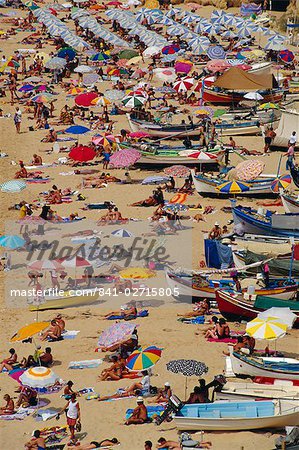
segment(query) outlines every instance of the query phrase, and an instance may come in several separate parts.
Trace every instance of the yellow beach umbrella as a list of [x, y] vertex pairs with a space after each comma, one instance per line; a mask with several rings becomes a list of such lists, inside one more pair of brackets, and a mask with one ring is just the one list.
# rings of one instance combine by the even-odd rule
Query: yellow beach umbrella
[[49, 322], [36, 322], [29, 325], [22, 327], [18, 332], [14, 334], [10, 340], [12, 342], [22, 341], [31, 337], [47, 328], [50, 324]]
[[151, 278], [155, 276], [157, 274], [153, 271], [145, 268], [135, 267], [131, 268], [128, 268], [119, 272], [121, 278], [126, 279], [142, 279]]
[[92, 105], [103, 106], [107, 106], [111, 104], [110, 100], [109, 100], [106, 98], [102, 96], [103, 97], [98, 97], [92, 100], [91, 103]]
[[248, 323], [246, 327], [246, 333], [256, 339], [275, 340], [285, 335], [288, 327], [278, 318], [269, 317], [264, 319], [257, 317]]
[[129, 66], [129, 65], [133, 65], [138, 64], [141, 60], [142, 62], [142, 57], [140, 56], [136, 56], [127, 61], [126, 65]]

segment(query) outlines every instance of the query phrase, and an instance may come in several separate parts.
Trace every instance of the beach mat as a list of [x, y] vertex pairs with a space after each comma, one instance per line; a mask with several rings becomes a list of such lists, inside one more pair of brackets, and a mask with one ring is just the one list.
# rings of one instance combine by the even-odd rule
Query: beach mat
[[80, 331], [78, 330], [66, 330], [66, 331], [61, 334], [63, 335], [61, 335], [64, 340], [67, 339], [75, 339]]
[[237, 340], [236, 338], [226, 338], [222, 339], [212, 338], [207, 338], [207, 341], [210, 342], [226, 343], [230, 343], [234, 344], [238, 341]]
[[51, 181], [51, 179], [49, 178], [41, 178], [37, 179], [31, 178], [33, 179], [28, 178], [24, 181], [26, 181], [26, 183], [31, 184], [45, 184]]
[[101, 359], [96, 359], [92, 360], [88, 360], [76, 361], [71, 361], [68, 366], [68, 369], [85, 369], [96, 368], [104, 361]]
[[0, 420], [23, 420], [34, 412], [34, 409], [32, 408], [24, 408], [20, 407], [14, 414], [4, 415], [0, 415]]
[[205, 316], [199, 316], [195, 318], [184, 318], [184, 317], [177, 319], [180, 322], [187, 324], [204, 324], [205, 322]]
[[[149, 314], [148, 310], [143, 310], [139, 312], [138, 311], [137, 316], [133, 317], [129, 320], [133, 320], [139, 317], [147, 317]], [[124, 320], [124, 316], [118, 315], [113, 315], [115, 316], [111, 316], [106, 320]]]

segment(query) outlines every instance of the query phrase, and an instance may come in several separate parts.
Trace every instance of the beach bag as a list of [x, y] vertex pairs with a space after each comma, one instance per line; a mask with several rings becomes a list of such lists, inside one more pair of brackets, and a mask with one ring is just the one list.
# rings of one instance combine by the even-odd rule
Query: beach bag
[[81, 422], [79, 421], [77, 421], [77, 423], [75, 427], [76, 431], [79, 432], [81, 431], [82, 427]]

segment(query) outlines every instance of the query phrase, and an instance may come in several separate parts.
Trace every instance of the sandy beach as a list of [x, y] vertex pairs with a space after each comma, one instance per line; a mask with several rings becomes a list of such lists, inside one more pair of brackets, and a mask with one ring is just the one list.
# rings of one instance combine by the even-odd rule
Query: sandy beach
[[[222, 352], [228, 349], [226, 344], [207, 342], [202, 334], [196, 335], [196, 331], [201, 331], [207, 325], [187, 325], [177, 321], [177, 314], [191, 311], [192, 305], [169, 298], [154, 297], [137, 300], [145, 301], [150, 316], [133, 320], [138, 326], [139, 342], [141, 346], [154, 345], [163, 349], [162, 357], [153, 369], [152, 384], [160, 388], [166, 381], [170, 382], [173, 391], [179, 398], [184, 399], [184, 377], [166, 371], [166, 362], [175, 359], [193, 359], [204, 362], [210, 368], [205, 378], [210, 381], [224, 370], [225, 359]], [[70, 188], [79, 192], [87, 199], [83, 202], [77, 201], [75, 195], [72, 202], [52, 205], [58, 215], [68, 217], [72, 212], [95, 223], [102, 216], [102, 211], [82, 209], [84, 203], [114, 201], [124, 217], [139, 219], [141, 230], [143, 221], [147, 223], [155, 208], [131, 207], [132, 203], [147, 198], [155, 187], [138, 184], [124, 185], [113, 183], [102, 189], [82, 189], [82, 175], [61, 175], [73, 169], [68, 165], [58, 165], [42, 170], [51, 180], [45, 184], [29, 184], [26, 190], [19, 193], [0, 193], [2, 218], [1, 225], [1, 234], [9, 234], [11, 223], [19, 220], [19, 212], [9, 208], [23, 200], [29, 203], [44, 202], [41, 192], [49, 190], [54, 183], [59, 189]], [[53, 369], [64, 381], [73, 380], [76, 389], [91, 387], [102, 396], [112, 394], [119, 388], [129, 386], [133, 380], [108, 381], [104, 382], [98, 380], [98, 375], [109, 364], [105, 361], [96, 369], [71, 370], [67, 368], [70, 361], [104, 358], [106, 353], [95, 352], [99, 335], [111, 324], [100, 316], [115, 308], [115, 303], [107, 297], [98, 305], [73, 308], [57, 311], [44, 311], [39, 313], [39, 320], [50, 320], [58, 312], [62, 312], [68, 330], [81, 330], [76, 339], [50, 343], [54, 359]], [[151, 440], [155, 446], [161, 436], [173, 440], [178, 440], [178, 431], [172, 422], [165, 422], [161, 425], [147, 424], [128, 427], [124, 425], [126, 409], [136, 407], [136, 398], [101, 403], [79, 397], [82, 420], [81, 440], [85, 444], [93, 440], [117, 437], [121, 444], [118, 448], [126, 450], [143, 450], [145, 440]], [[21, 105], [22, 115], [21, 134], [16, 133], [13, 118], [17, 104], [11, 105], [9, 101], [9, 92], [6, 87], [7, 96], [0, 99], [0, 107], [5, 115], [10, 114], [10, 118], [0, 117], [1, 140], [0, 151], [9, 155], [0, 159], [1, 183], [13, 179], [20, 160], [28, 164], [34, 153], [41, 155], [44, 163], [53, 163], [57, 158], [56, 154], [46, 152], [52, 148], [52, 143], [40, 143], [48, 130], [29, 130], [35, 123], [31, 113], [27, 114]], [[203, 235], [210, 231], [216, 221], [223, 227], [232, 218], [232, 214], [223, 212], [221, 208], [230, 206], [230, 200], [202, 198], [196, 192], [188, 197], [188, 204], [200, 203], [202, 207], [213, 206], [214, 212], [204, 216], [204, 221], [194, 222], [195, 211], [187, 212], [191, 219], [184, 222], [190, 229], [190, 268], [197, 270], [204, 257]], [[10, 343], [11, 336], [21, 327], [34, 321], [36, 316], [25, 307], [12, 307], [5, 294], [6, 276], [12, 282], [14, 274], [0, 271], [1, 298], [0, 310], [1, 336], [0, 351], [1, 359], [7, 356], [8, 350], [12, 345], [20, 358], [31, 353], [33, 344]], [[213, 450], [256, 450], [270, 450], [274, 448], [274, 439], [280, 434], [261, 430], [254, 432], [216, 432], [194, 433], [194, 439], [211, 441]], [[59, 421], [36, 422], [32, 415], [23, 420], [1, 421], [0, 441], [3, 449], [14, 450], [22, 448], [35, 429], [67, 424], [63, 415]], [[30, 32], [19, 31], [16, 35], [0, 41], [1, 56], [10, 57], [18, 48], [35, 46], [20, 43]], [[298, 353], [298, 330], [292, 329], [276, 344], [279, 351], [294, 354]], [[74, 106], [74, 98], [67, 95], [60, 85], [54, 85], [54, 91], [58, 93], [55, 103], [54, 117], [49, 119], [50, 124], [56, 121], [64, 105]], [[259, 136], [236, 136], [236, 144], [252, 150], [263, 151], [263, 138]], [[271, 152], [265, 156], [255, 157], [265, 163], [264, 173], [276, 174], [281, 152]], [[1, 400], [7, 392], [15, 399], [17, 383], [5, 373], [0, 373]], [[126, 115], [117, 115], [113, 125], [113, 134], [119, 134], [121, 129], [129, 129]], [[164, 173], [131, 169], [130, 174], [132, 179], [142, 181], [146, 176]], [[48, 395], [49, 407], [60, 408], [67, 402], [58, 394]], [[256, 208], [256, 199], [237, 198], [237, 203]], [[123, 180], [126, 169], [109, 169], [110, 174]], [[24, 264], [23, 255], [13, 250], [12, 262]], [[112, 85], [106, 81], [97, 83], [99, 91], [104, 93]], [[188, 378], [188, 394], [192, 391], [198, 380], [195, 376]], [[209, 17], [214, 7], [204, 7], [199, 10], [200, 16]], [[244, 331], [247, 325], [230, 323], [231, 330]], [[91, 140], [90, 133], [79, 137], [80, 144], [86, 144]], [[236, 154], [231, 154], [231, 166], [243, 160]], [[46, 43], [41, 50], [47, 54], [53, 50], [53, 46]], [[184, 235], [178, 234], [177, 247], [184, 246]], [[258, 243], [249, 247], [257, 251], [264, 251]], [[152, 82], [154, 87], [161, 86], [161, 81], [154, 78]], [[15, 10], [18, 16], [24, 17], [28, 11]], [[89, 126], [76, 116], [75, 124]], [[11, 25], [1, 22], [0, 28], [5, 31]], [[283, 213], [283, 208], [275, 206], [269, 209]], [[265, 348], [265, 341], [258, 341], [258, 348]], [[90, 229], [81, 220], [80, 225], [82, 230]], [[165, 193], [165, 199], [170, 200], [174, 193]], [[18, 85], [23, 84], [23, 76], [19, 74]], [[62, 125], [54, 125], [57, 131], [66, 127]], [[101, 173], [102, 163], [94, 167]], [[178, 179], [178, 186], [183, 185], [183, 179]], [[228, 11], [236, 14], [238, 9], [234, 8]], [[71, 146], [74, 142], [64, 142], [65, 146]], [[24, 285], [28, 282], [24, 269]], [[77, 75], [72, 73], [71, 78], [77, 79]], [[285, 160], [283, 159], [282, 168], [284, 173]], [[93, 109], [99, 113], [100, 106]], [[71, 19], [67, 25], [74, 25]], [[40, 214], [40, 207], [34, 214]], [[7, 250], [1, 248], [1, 255]], [[35, 343], [40, 344], [38, 336]], [[3, 12], [13, 11], [7, 8]], [[290, 251], [287, 245], [284, 251]]]

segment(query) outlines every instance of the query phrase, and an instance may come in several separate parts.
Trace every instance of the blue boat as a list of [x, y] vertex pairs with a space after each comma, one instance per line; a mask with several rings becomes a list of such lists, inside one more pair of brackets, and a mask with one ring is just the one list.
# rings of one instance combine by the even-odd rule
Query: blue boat
[[281, 428], [285, 426], [298, 425], [299, 406], [297, 401], [287, 400], [272, 400], [270, 401], [251, 401], [225, 402], [217, 401], [213, 403], [195, 404], [185, 404], [181, 410], [174, 416], [174, 422], [179, 430], [208, 430], [213, 431], [217, 430], [221, 431], [226, 430], [248, 430], [270, 428]]
[[264, 213], [262, 213], [254, 209], [240, 206], [233, 208], [234, 223], [241, 223], [244, 229], [244, 233], [263, 235], [283, 236], [299, 238], [299, 213], [276, 214], [268, 210]]

